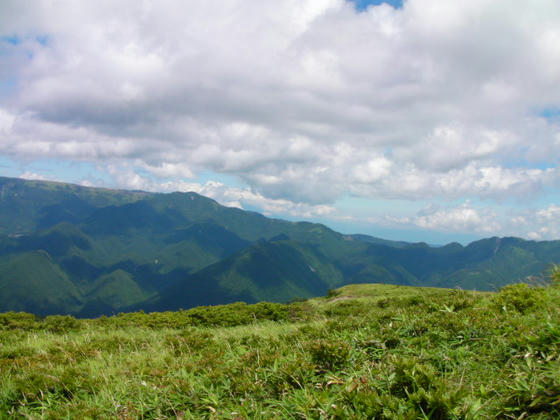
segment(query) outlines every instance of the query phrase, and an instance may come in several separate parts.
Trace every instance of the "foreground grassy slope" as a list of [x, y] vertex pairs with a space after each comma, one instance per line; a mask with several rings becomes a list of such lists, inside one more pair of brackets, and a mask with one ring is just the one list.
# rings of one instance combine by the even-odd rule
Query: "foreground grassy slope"
[[133, 313], [91, 320], [77, 320], [71, 317], [54, 316], [39, 320], [30, 314], [0, 314], [0, 411], [4, 417], [49, 418], [216, 418], [244, 419], [273, 418], [380, 418], [391, 419], [558, 418], [560, 414], [560, 287], [532, 288], [525, 285], [509, 286], [497, 294], [453, 290], [376, 285], [351, 285], [329, 293], [328, 297], [290, 304], [261, 303], [254, 305], [239, 304], [151, 314]]

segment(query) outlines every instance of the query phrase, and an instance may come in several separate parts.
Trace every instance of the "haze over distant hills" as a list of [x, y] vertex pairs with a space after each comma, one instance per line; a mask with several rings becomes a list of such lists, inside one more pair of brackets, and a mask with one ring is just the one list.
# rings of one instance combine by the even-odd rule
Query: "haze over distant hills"
[[439, 247], [431, 247], [424, 243], [395, 242], [364, 235], [343, 235], [323, 225], [305, 222], [298, 223], [268, 218], [260, 214], [222, 206], [215, 201], [195, 193], [175, 193], [165, 194], [83, 187], [69, 184], [0, 177], [0, 311], [25, 311], [43, 315], [55, 313], [94, 316], [130, 310], [166, 310], [239, 301], [254, 302], [262, 300], [282, 301], [325, 294], [328, 289], [351, 283], [385, 283], [490, 290], [542, 273], [554, 262], [560, 261], [560, 241], [535, 242], [514, 238], [488, 238], [464, 246], [454, 243]]

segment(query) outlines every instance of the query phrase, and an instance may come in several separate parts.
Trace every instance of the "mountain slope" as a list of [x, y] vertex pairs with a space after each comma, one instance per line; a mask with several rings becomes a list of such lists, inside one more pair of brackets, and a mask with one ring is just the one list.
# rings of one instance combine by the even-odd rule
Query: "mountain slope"
[[435, 248], [420, 244], [397, 248], [380, 245], [372, 245], [367, 249], [365, 260], [381, 264], [386, 267], [401, 267], [413, 280], [410, 284], [444, 287], [459, 287], [467, 289], [494, 290], [507, 284], [523, 280], [530, 276], [539, 275], [550, 268], [551, 264], [560, 259], [560, 241], [545, 241], [541, 242], [529, 241], [518, 238], [499, 238], [495, 237], [474, 242], [465, 247], [458, 244], [452, 244]]
[[71, 313], [77, 311], [82, 305], [82, 297], [75, 285], [69, 280], [67, 275], [53, 262], [51, 257], [45, 251], [34, 251], [11, 256], [0, 257], [0, 312], [11, 311], [24, 311], [31, 312], [41, 315], [53, 313]]
[[236, 301], [257, 302], [262, 300], [285, 301], [296, 298], [322, 295], [332, 286], [343, 284], [344, 280], [341, 272], [326, 258], [310, 246], [287, 240], [268, 241], [262, 240], [250, 247], [228, 258], [206, 268], [183, 280], [163, 291], [152, 309], [174, 309]]
[[29, 233], [41, 228], [47, 228], [63, 221], [76, 222], [95, 209], [111, 205], [119, 205], [136, 201], [149, 195], [149, 193], [132, 191], [82, 187], [77, 185], [55, 182], [26, 180], [14, 178], [0, 177], [0, 234], [16, 234]]
[[132, 309], [166, 309], [240, 301], [254, 302], [262, 300], [284, 301], [323, 294], [330, 288], [352, 283], [384, 283], [420, 286], [457, 287], [468, 289], [491, 290], [506, 284], [542, 274], [554, 262], [560, 261], [560, 241], [536, 242], [513, 238], [488, 238], [464, 246], [454, 243], [434, 248], [426, 244], [386, 240], [365, 235], [344, 235], [320, 224], [272, 219], [257, 213], [223, 206], [211, 199], [191, 192], [165, 194], [90, 188], [60, 183], [0, 178], [0, 310], [23, 309], [41, 314], [66, 313], [94, 316]]

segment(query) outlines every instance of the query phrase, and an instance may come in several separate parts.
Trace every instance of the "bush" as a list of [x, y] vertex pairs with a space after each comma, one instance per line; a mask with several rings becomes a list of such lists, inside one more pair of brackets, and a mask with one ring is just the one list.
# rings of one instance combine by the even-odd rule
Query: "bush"
[[553, 287], [560, 287], [560, 265], [558, 265], [554, 264], [551, 269], [550, 273], [550, 277]]
[[21, 312], [8, 312], [6, 313], [0, 313], [0, 329], [26, 331], [33, 330], [37, 328], [37, 317], [32, 314]]
[[345, 341], [339, 340], [334, 340], [318, 339], [312, 341], [307, 344], [307, 349], [311, 356], [313, 362], [319, 371], [334, 371], [342, 368], [347, 361], [350, 353], [350, 346]]
[[335, 297], [339, 295], [340, 295], [340, 291], [332, 288], [329, 288], [325, 296], [328, 299], [334, 298]]
[[49, 331], [57, 333], [63, 333], [71, 331], [80, 329], [81, 325], [80, 321], [73, 317], [69, 315], [52, 315], [47, 317], [42, 321], [43, 328]]
[[504, 310], [514, 310], [523, 313], [542, 307], [544, 303], [543, 290], [545, 289], [532, 287], [524, 283], [505, 286], [493, 300], [496, 305]]

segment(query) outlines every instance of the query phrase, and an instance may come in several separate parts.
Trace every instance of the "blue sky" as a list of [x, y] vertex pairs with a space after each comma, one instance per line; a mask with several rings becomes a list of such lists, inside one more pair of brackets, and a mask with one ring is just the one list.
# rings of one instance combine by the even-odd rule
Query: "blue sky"
[[378, 1], [304, 0], [298, 2], [232, 1], [227, 7], [215, 0], [186, 5], [181, 2], [72, 2], [63, 7], [39, 0], [32, 9], [22, 2], [9, 0], [0, 3], [0, 175], [65, 181], [94, 186], [162, 191], [195, 191], [230, 205], [292, 220], [319, 221], [343, 232], [361, 232], [392, 239], [442, 243], [456, 240], [464, 243], [481, 237], [513, 235], [531, 239], [558, 239], [560, 235], [560, 116], [560, 4], [538, 0], [528, 8], [503, 0], [444, 2], [437, 0]]
[[402, 8], [403, 4], [402, 0], [351, 0], [355, 5], [356, 9], [360, 11], [366, 10], [370, 5], [376, 6], [385, 3], [390, 5], [394, 7], [395, 8]]

